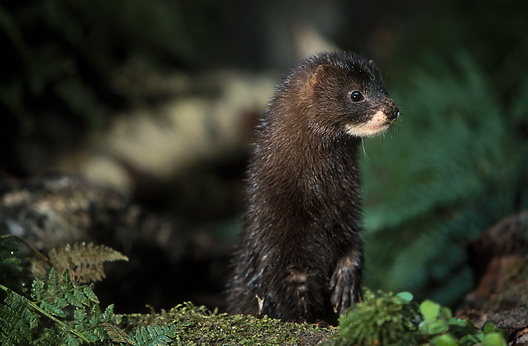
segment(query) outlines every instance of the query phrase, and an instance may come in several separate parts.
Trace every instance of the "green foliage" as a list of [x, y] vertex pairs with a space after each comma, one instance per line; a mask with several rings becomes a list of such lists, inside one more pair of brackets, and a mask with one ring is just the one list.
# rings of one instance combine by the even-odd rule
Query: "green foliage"
[[[133, 334], [129, 335], [118, 327], [118, 318], [114, 315], [112, 304], [101, 313], [98, 301], [90, 287], [86, 286], [74, 286], [66, 272], [61, 276], [62, 282], [52, 268], [45, 290], [42, 284], [35, 280], [33, 294], [34, 300], [30, 300], [12, 291], [0, 284], [0, 288], [7, 292], [7, 296], [0, 308], [0, 339], [4, 345], [29, 344], [36, 341], [46, 344], [57, 344], [78, 345], [83, 343], [112, 342], [126, 343], [132, 345], [169, 345], [175, 336], [176, 326], [149, 325], [137, 328]], [[75, 308], [71, 317], [66, 316], [71, 307]], [[45, 322], [46, 318], [54, 322], [51, 326]]]
[[28, 302], [24, 297], [14, 292], [9, 290], [6, 297], [3, 305], [0, 305], [0, 339], [4, 345], [14, 345], [26, 343], [30, 343], [33, 339], [33, 335], [40, 317], [34, 310], [29, 307]]
[[413, 297], [407, 292], [403, 292], [396, 295], [379, 291], [375, 293], [367, 291], [364, 301], [356, 305], [346, 314], [341, 316], [339, 323], [340, 328], [336, 344], [385, 345], [419, 345], [450, 346], [491, 345], [501, 346], [506, 344], [504, 331], [488, 323], [480, 330], [466, 320], [453, 317], [450, 309], [430, 300], [423, 301], [419, 306], [412, 301]]
[[467, 321], [459, 318], [453, 317], [450, 309], [442, 306], [430, 300], [426, 300], [421, 303], [419, 308], [421, 313], [419, 327], [420, 332], [429, 339], [431, 345], [462, 346], [468, 346], [477, 344], [503, 346], [507, 344], [505, 338], [505, 332], [489, 323], [486, 323], [481, 330], [480, 330]]
[[47, 312], [58, 317], [67, 317], [63, 309], [70, 305], [77, 308], [92, 307], [92, 303], [100, 303], [94, 294], [91, 286], [77, 286], [73, 284], [66, 269], [60, 277], [55, 268], [51, 268], [50, 272], [46, 283], [38, 279], [34, 279], [30, 296], [36, 301], [40, 302], [40, 307]]
[[177, 327], [173, 325], [169, 326], [158, 326], [150, 326], [142, 327], [138, 328], [132, 337], [130, 343], [133, 345], [161, 345], [170, 344], [172, 340], [176, 337], [175, 331], [177, 330]]
[[[89, 342], [102, 341], [109, 338], [104, 326], [115, 322], [111, 305], [101, 314], [98, 300], [90, 286], [75, 286], [66, 270], [60, 276], [53, 267], [45, 283], [38, 278], [33, 281], [31, 292], [31, 300], [12, 291], [3, 285], [0, 286], [7, 293], [7, 297], [0, 307], [7, 314], [0, 314], [0, 320], [2, 325], [7, 327], [9, 332], [3, 336], [14, 341], [23, 339], [29, 342], [37, 339], [38, 333], [43, 333], [43, 336], [38, 337], [39, 341], [45, 341], [48, 337], [65, 344], [78, 344], [82, 342]], [[43, 329], [44, 323], [39, 314], [54, 322], [51, 332], [48, 328]], [[70, 311], [73, 307], [73, 317]]]
[[[5, 345], [31, 344], [37, 342], [41, 344], [56, 344], [79, 345], [83, 343], [116, 342], [134, 345], [168, 345], [174, 337], [176, 328], [171, 326], [150, 325], [139, 327], [129, 335], [119, 327], [119, 318], [113, 313], [113, 304], [101, 311], [98, 298], [93, 291], [93, 285], [79, 285], [73, 281], [69, 272], [65, 268], [60, 275], [52, 266], [44, 280], [37, 278], [33, 280], [28, 297], [15, 292], [3, 284], [14, 281], [0, 281], [0, 290], [5, 293], [5, 298], [0, 306], [0, 341]], [[103, 246], [83, 245], [66, 246], [71, 251], [64, 254], [62, 249], [54, 249], [54, 263], [63, 263], [73, 254], [81, 255], [76, 261], [76, 265], [82, 267], [107, 260], [119, 260], [125, 257], [116, 251]], [[20, 273], [22, 260], [9, 259], [17, 252], [17, 247], [12, 238], [0, 237], [0, 248], [10, 248], [8, 259], [0, 261], [0, 265], [8, 272]], [[24, 286], [23, 280], [19, 280], [15, 286]], [[10, 276], [3, 275], [2, 279]]]
[[[6, 292], [6, 297], [0, 305], [0, 342], [4, 345], [37, 344], [77, 345], [89, 343], [101, 344], [154, 345], [167, 345], [175, 343], [189, 345], [212, 344], [240, 344], [244, 345], [263, 344], [278, 345], [305, 342], [311, 344], [327, 340], [335, 333], [335, 328], [322, 329], [315, 325], [288, 323], [266, 317], [260, 319], [253, 316], [230, 315], [213, 311], [187, 303], [179, 305], [167, 312], [163, 311], [159, 314], [152, 313], [147, 315], [114, 315], [112, 305], [102, 310], [97, 297], [92, 290], [93, 285], [78, 284], [78, 280], [73, 280], [67, 268], [60, 273], [56, 269], [57, 264], [66, 261], [71, 252], [62, 253], [66, 249], [89, 249], [94, 256], [86, 256], [89, 263], [96, 257], [101, 259], [101, 255], [93, 252], [100, 247], [94, 246], [73, 246], [53, 250], [55, 256], [51, 262], [52, 266], [45, 277], [32, 279], [31, 290], [25, 295], [15, 293], [0, 281], [0, 292]], [[0, 247], [5, 246], [8, 241], [13, 251], [17, 254], [17, 244], [10, 241], [14, 238], [0, 238]], [[5, 267], [20, 266], [21, 261], [8, 261]], [[122, 257], [105, 247], [102, 255], [112, 252], [111, 257]], [[7, 268], [12, 271], [17, 272], [16, 268]]]
[[504, 217], [528, 207], [528, 187], [524, 174], [528, 170], [528, 144], [526, 131], [528, 108], [528, 99], [522, 96], [527, 89], [528, 77], [523, 82], [522, 87], [505, 102], [504, 95], [498, 93], [493, 81], [476, 59], [467, 53], [462, 52], [455, 55], [453, 64], [432, 58], [421, 67], [410, 68], [409, 75], [413, 78], [394, 97], [401, 106], [403, 115], [391, 136], [381, 141], [371, 140], [366, 146], [367, 153], [375, 151], [376, 159], [365, 159], [363, 163], [364, 172], [367, 286], [388, 290], [411, 290], [421, 297], [429, 296], [444, 303], [454, 304], [471, 286], [470, 269], [466, 266], [465, 247], [467, 242]]
[[[38, 344], [56, 344], [79, 345], [85, 343], [143, 345], [166, 345], [175, 343], [188, 345], [211, 344], [239, 344], [244, 345], [261, 344], [274, 345], [331, 342], [336, 335], [335, 344], [375, 344], [408, 345], [424, 344], [433, 345], [505, 345], [502, 331], [489, 324], [479, 330], [466, 321], [452, 317], [451, 310], [431, 301], [425, 301], [419, 306], [413, 302], [413, 295], [407, 291], [397, 294], [366, 291], [364, 300], [340, 318], [340, 331], [333, 327], [323, 328], [313, 324], [285, 323], [279, 320], [266, 317], [258, 318], [253, 316], [231, 315], [186, 303], [177, 306], [169, 311], [144, 315], [114, 315], [112, 304], [102, 311], [97, 297], [92, 290], [94, 284], [88, 285], [77, 284], [71, 277], [66, 268], [61, 274], [53, 266], [44, 279], [34, 278], [27, 296], [17, 293], [0, 283], [0, 290], [7, 294], [0, 308], [0, 340], [3, 345]], [[9, 265], [19, 266], [21, 262], [11, 261]], [[0, 238], [0, 247], [5, 241], [9, 238]]]
[[366, 286], [392, 291], [409, 290], [421, 298], [429, 297], [446, 304], [456, 304], [472, 286], [470, 269], [466, 266], [465, 249], [467, 242], [504, 217], [528, 208], [528, 185], [525, 178], [528, 171], [528, 77], [526, 65], [528, 46], [521, 32], [528, 31], [524, 1], [514, 0], [503, 7], [493, 0], [482, 0], [477, 7], [472, 0], [435, 2], [410, 24], [390, 61], [392, 71], [385, 69], [389, 90], [400, 107], [402, 115], [393, 132], [381, 139], [369, 139], [364, 146], [369, 157], [362, 162], [365, 200], [366, 256]]
[[101, 130], [107, 118], [115, 114], [111, 109], [120, 109], [138, 101], [117, 86], [116, 78], [121, 73], [135, 80], [161, 73], [169, 68], [198, 64], [208, 57], [207, 50], [214, 50], [218, 31], [212, 26], [216, 19], [208, 12], [221, 6], [211, 1], [179, 2], [159, 0], [146, 1], [136, 0], [94, 1], [44, 0], [38, 1], [9, 2], [0, 5], [0, 38], [2, 42], [3, 81], [0, 85], [0, 129], [2, 133], [0, 151], [11, 160], [29, 160], [31, 166], [25, 169], [40, 165], [34, 160], [43, 160], [41, 164], [47, 164], [45, 154], [77, 144], [90, 131]]
[[340, 330], [339, 329], [340, 342], [345, 342], [351, 344], [355, 343], [369, 345], [381, 344], [382, 345], [417, 345], [419, 336], [416, 325], [413, 321], [417, 314], [417, 309], [415, 304], [410, 301], [407, 293], [399, 296], [394, 294], [378, 292], [375, 294], [369, 291], [365, 295], [364, 301], [358, 304], [346, 314], [341, 316], [339, 320]]

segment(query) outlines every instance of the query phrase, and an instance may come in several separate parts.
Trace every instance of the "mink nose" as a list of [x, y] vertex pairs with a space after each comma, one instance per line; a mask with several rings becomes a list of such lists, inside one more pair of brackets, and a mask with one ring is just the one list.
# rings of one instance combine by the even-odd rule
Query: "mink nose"
[[397, 108], [395, 111], [392, 111], [387, 114], [388, 118], [391, 120], [396, 120], [399, 116], [400, 118], [400, 112]]
[[398, 107], [396, 106], [392, 100], [391, 101], [387, 106], [385, 112], [389, 120], [395, 120], [400, 116], [400, 112]]

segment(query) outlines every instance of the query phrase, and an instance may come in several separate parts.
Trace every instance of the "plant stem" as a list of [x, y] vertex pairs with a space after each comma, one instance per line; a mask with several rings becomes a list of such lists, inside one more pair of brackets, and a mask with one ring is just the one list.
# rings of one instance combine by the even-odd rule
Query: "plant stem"
[[75, 335], [88, 344], [90, 341], [83, 334], [75, 329], [44, 310], [40, 307], [34, 302], [19, 294], [13, 291], [4, 285], [0, 284], [0, 289], [4, 290], [5, 292], [10, 293], [16, 294], [23, 298], [29, 306], [38, 311], [38, 312], [52, 320], [58, 324], [63, 328], [67, 330]]
[[32, 251], [41, 258], [47, 263], [51, 266], [53, 266], [53, 265], [49, 259], [33, 246], [20, 237], [13, 235], [2, 235], [0, 238], [3, 239], [13, 238], [15, 239], [24, 245]]

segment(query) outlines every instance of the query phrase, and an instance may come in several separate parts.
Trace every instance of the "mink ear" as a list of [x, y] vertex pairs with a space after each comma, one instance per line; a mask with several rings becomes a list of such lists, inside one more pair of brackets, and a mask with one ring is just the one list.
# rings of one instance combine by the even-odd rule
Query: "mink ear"
[[311, 77], [309, 83], [309, 88], [313, 90], [318, 83], [332, 70], [336, 68], [335, 67], [328, 65], [319, 65], [316, 70]]

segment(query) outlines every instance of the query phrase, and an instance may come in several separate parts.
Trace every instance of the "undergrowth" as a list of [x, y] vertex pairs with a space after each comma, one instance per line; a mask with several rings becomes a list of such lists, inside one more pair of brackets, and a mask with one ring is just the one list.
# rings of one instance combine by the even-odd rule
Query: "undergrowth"
[[[103, 308], [93, 290], [94, 282], [104, 277], [102, 262], [128, 259], [111, 248], [90, 244], [77, 244], [51, 250], [49, 257], [38, 254], [40, 265], [32, 264], [34, 274], [23, 268], [28, 264], [24, 257], [19, 258], [20, 242], [35, 251], [30, 245], [16, 238], [1, 236], [0, 243], [0, 297], [3, 301], [0, 305], [0, 341], [2, 345], [69, 345], [92, 344], [159, 345], [179, 344], [192, 345], [214, 344], [263, 345], [304, 344], [369, 345], [506, 345], [502, 331], [489, 324], [479, 329], [467, 321], [453, 317], [450, 309], [429, 300], [416, 304], [411, 293], [405, 292], [397, 294], [366, 291], [364, 300], [339, 319], [339, 328], [303, 323], [286, 323], [266, 316], [259, 318], [253, 316], [233, 315], [195, 306], [191, 303], [183, 303], [168, 311], [163, 310], [159, 313], [115, 315], [113, 304]], [[47, 266], [46, 275], [40, 273]]]
[[364, 182], [365, 210], [366, 286], [388, 291], [411, 291], [422, 300], [428, 297], [450, 306], [457, 304], [472, 287], [471, 271], [467, 264], [466, 245], [472, 240], [501, 219], [528, 208], [528, 185], [526, 179], [528, 150], [527, 129], [528, 100], [525, 96], [528, 89], [528, 78], [519, 74], [519, 87], [506, 96], [497, 91], [496, 84], [477, 57], [463, 50], [453, 52], [452, 62], [433, 56], [409, 70], [409, 80], [406, 85], [395, 90], [395, 99], [401, 107], [402, 115], [390, 137], [382, 140], [372, 139], [366, 145], [366, 151], [372, 155], [371, 159], [365, 158], [362, 163]]
[[93, 291], [93, 282], [104, 278], [103, 262], [128, 259], [118, 252], [107, 247], [90, 244], [79, 244], [53, 249], [48, 257], [39, 254], [41, 264], [32, 267], [40, 273], [44, 267], [50, 266], [44, 278], [35, 277], [29, 286], [24, 281], [24, 271], [21, 258], [17, 258], [18, 244], [13, 237], [0, 237], [0, 247], [2, 251], [0, 257], [0, 292], [3, 302], [0, 306], [0, 340], [3, 345], [17, 345], [32, 344], [49, 345], [54, 344], [77, 345], [85, 343], [123, 343], [131, 345], [159, 345], [168, 344], [174, 338], [177, 326], [156, 325], [140, 326], [127, 333], [119, 327], [120, 317], [114, 314], [112, 304], [102, 310], [99, 300]]
[[461, 346], [480, 345], [499, 346], [506, 345], [505, 336], [505, 331], [498, 328], [488, 323], [484, 325], [482, 329], [477, 328], [468, 321], [454, 317], [450, 309], [430, 300], [426, 300], [419, 304], [413, 301], [413, 295], [408, 292], [404, 292], [397, 294], [367, 291], [364, 302], [359, 303], [346, 314], [341, 316], [339, 322], [340, 330], [335, 342], [339, 344], [362, 345], [395, 345], [408, 346], [412, 345]]

